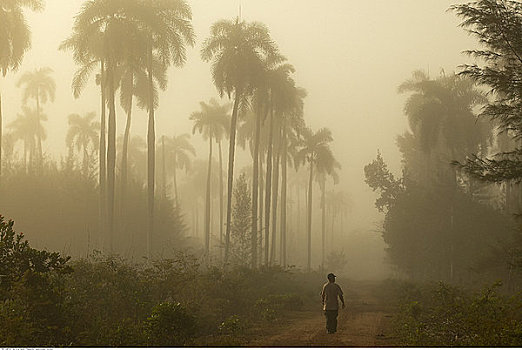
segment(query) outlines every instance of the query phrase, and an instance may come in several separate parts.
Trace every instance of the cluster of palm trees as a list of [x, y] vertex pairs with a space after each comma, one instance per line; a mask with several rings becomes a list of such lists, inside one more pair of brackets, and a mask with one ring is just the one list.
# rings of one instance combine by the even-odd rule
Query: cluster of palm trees
[[[312, 182], [314, 178], [320, 182], [323, 195], [323, 218], [325, 209], [326, 178], [331, 175], [336, 182], [338, 165], [329, 146], [333, 139], [329, 130], [321, 129], [315, 133], [306, 127], [303, 116], [304, 89], [297, 87], [292, 76], [294, 69], [280, 52], [265, 25], [255, 22], [250, 23], [237, 19], [216, 21], [210, 29], [210, 35], [202, 44], [201, 59], [211, 63], [212, 79], [221, 97], [225, 95], [232, 99], [232, 104], [220, 104], [214, 100], [201, 104], [201, 110], [191, 115], [194, 125], [193, 133], [200, 132], [209, 143], [205, 211], [205, 253], [210, 251], [211, 188], [213, 143], [217, 143], [219, 156], [220, 242], [224, 249], [224, 264], [228, 262], [229, 252], [236, 138], [244, 148], [248, 144], [252, 157], [251, 266], [270, 265], [276, 262], [277, 242], [279, 237], [279, 262], [286, 266], [287, 196], [288, 164], [297, 167], [305, 163], [309, 165], [307, 230], [308, 244], [308, 269], [311, 270], [312, 202]], [[167, 88], [167, 69], [173, 65], [181, 68], [186, 60], [186, 48], [195, 44], [190, 7], [184, 0], [86, 0], [76, 18], [71, 36], [61, 43], [60, 49], [70, 51], [79, 68], [73, 77], [72, 88], [75, 97], [79, 97], [93, 73], [100, 92], [100, 120], [95, 122], [93, 113], [82, 116], [75, 114], [69, 116], [69, 130], [66, 141], [71, 156], [75, 150], [82, 153], [82, 173], [88, 174], [93, 152], [98, 151], [100, 232], [108, 237], [108, 251], [113, 252], [112, 241], [115, 229], [116, 148], [121, 149], [120, 184], [121, 204], [124, 212], [129, 169], [129, 148], [144, 146], [131, 136], [132, 111], [135, 105], [149, 112], [146, 142], [148, 215], [147, 252], [151, 257], [154, 232], [154, 205], [156, 178], [156, 147], [162, 151], [161, 193], [167, 194], [166, 163], [172, 165], [175, 199], [180, 204], [175, 169], [188, 167], [190, 154], [195, 155], [187, 134], [171, 137], [162, 137], [156, 143], [155, 126], [155, 111], [159, 103], [159, 91]], [[0, 53], [0, 62], [3, 74], [18, 67], [30, 41], [29, 31], [23, 19], [22, 7], [28, 6], [37, 11], [43, 7], [40, 0], [10, 0], [0, 6], [0, 17], [11, 36], [1, 36], [1, 45], [10, 49]], [[18, 85], [24, 85], [24, 101], [34, 100], [35, 110], [24, 108], [24, 115], [34, 121], [33, 141], [27, 140], [27, 152], [41, 166], [43, 156], [41, 142], [46, 136], [40, 122], [46, 118], [41, 105], [54, 98], [54, 82], [50, 77], [51, 69], [44, 68], [23, 76]], [[116, 96], [119, 91], [120, 105], [127, 116], [123, 138], [116, 142]], [[229, 140], [227, 186], [224, 185], [222, 143], [226, 136]], [[12, 126], [21, 129], [25, 118], [21, 116]], [[174, 161], [165, 162], [166, 156]]]

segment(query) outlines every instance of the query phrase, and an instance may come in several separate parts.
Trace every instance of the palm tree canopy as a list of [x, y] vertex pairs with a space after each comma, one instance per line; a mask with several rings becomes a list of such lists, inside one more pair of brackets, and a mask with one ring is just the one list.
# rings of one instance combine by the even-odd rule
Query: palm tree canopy
[[439, 142], [441, 134], [449, 148], [455, 151], [460, 150], [467, 153], [473, 153], [480, 145], [491, 140], [491, 126], [485, 120], [477, 120], [473, 112], [473, 108], [486, 102], [485, 96], [476, 88], [475, 84], [471, 79], [453, 74], [448, 76], [442, 74], [437, 80], [431, 80], [423, 71], [417, 71], [412, 74], [412, 78], [401, 84], [398, 89], [399, 93], [412, 92], [405, 105], [404, 111], [408, 118], [410, 127], [414, 134], [419, 140], [423, 151], [429, 151]]
[[17, 83], [17, 87], [24, 86], [23, 101], [25, 104], [29, 98], [39, 99], [40, 103], [45, 104], [49, 99], [52, 103], [55, 98], [56, 84], [54, 80], [50, 75], [53, 71], [50, 67], [44, 67], [31, 72], [27, 72], [23, 74]]
[[78, 114], [72, 114], [68, 116], [69, 129], [66, 136], [66, 145], [73, 148], [75, 145], [78, 150], [85, 149], [91, 145], [95, 150], [98, 145], [97, 141], [98, 137], [98, 131], [100, 127], [99, 123], [94, 121], [96, 114], [91, 112], [82, 117]]
[[191, 136], [188, 134], [182, 134], [178, 136], [173, 136], [169, 138], [165, 138], [166, 153], [176, 159], [176, 168], [182, 169], [189, 170], [191, 165], [190, 155], [196, 156], [196, 152], [189, 140]]
[[329, 145], [333, 140], [330, 129], [322, 128], [315, 132], [308, 128], [302, 129], [302, 137], [299, 150], [295, 157], [296, 164], [301, 164], [305, 162], [308, 162], [315, 167], [318, 173], [324, 173], [333, 176], [336, 181], [336, 174], [335, 169], [340, 168], [340, 164], [337, 162]]
[[230, 124], [230, 114], [231, 104], [226, 104], [220, 105], [213, 97], [208, 104], [204, 102], [200, 102], [200, 111], [194, 112], [191, 115], [190, 120], [194, 120], [193, 135], [196, 131], [203, 135], [204, 139], [207, 140], [211, 135], [214, 140], [221, 140], [228, 131]]
[[201, 52], [202, 59], [207, 62], [212, 60], [212, 79], [221, 96], [226, 93], [230, 97], [233, 92], [252, 92], [256, 82], [260, 80], [264, 72], [263, 62], [273, 56], [278, 56], [278, 51], [275, 44], [270, 37], [267, 27], [263, 24], [257, 22], [249, 23], [236, 19], [235, 21], [229, 20], [221, 20], [214, 23], [210, 30], [210, 37], [205, 40]]
[[[17, 115], [17, 119], [16, 119], [8, 125], [12, 130], [14, 138], [18, 140], [23, 140], [29, 144], [33, 144], [39, 131], [41, 136], [42, 140], [46, 140], [46, 132], [41, 123], [38, 123], [38, 116], [36, 110], [26, 106], [22, 106], [22, 113]], [[40, 120], [46, 120], [47, 116], [40, 112]]]
[[3, 23], [0, 27], [0, 68], [3, 76], [6, 76], [8, 70], [16, 70], [21, 63], [24, 55], [31, 45], [30, 31], [23, 15], [23, 8], [28, 7], [35, 11], [39, 11], [43, 9], [43, 0], [3, 0], [0, 4], [0, 23]]

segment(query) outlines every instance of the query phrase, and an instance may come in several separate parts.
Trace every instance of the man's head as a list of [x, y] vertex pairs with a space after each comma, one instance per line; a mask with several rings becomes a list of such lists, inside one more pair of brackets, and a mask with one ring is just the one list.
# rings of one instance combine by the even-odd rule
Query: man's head
[[335, 282], [336, 275], [332, 274], [334, 273], [329, 273], [327, 276], [328, 280], [331, 282]]

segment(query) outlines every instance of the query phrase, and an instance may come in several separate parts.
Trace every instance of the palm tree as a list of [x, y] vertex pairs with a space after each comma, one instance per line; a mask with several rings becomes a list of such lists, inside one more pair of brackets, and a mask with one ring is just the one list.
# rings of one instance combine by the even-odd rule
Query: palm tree
[[211, 200], [211, 175], [212, 153], [212, 139], [222, 139], [230, 123], [228, 115], [230, 107], [228, 104], [220, 106], [215, 99], [211, 99], [209, 104], [200, 101], [201, 111], [192, 113], [190, 119], [194, 121], [193, 134], [197, 131], [204, 136], [202, 137], [209, 140], [209, 156], [207, 182], [205, 204], [205, 252], [208, 257], [210, 245], [210, 224], [211, 220], [210, 215], [211, 208], [210, 204]]
[[147, 241], [149, 258], [151, 254], [151, 242], [153, 233], [154, 211], [155, 153], [155, 109], [158, 103], [157, 99], [155, 82], [162, 87], [159, 77], [163, 75], [163, 70], [159, 70], [155, 62], [160, 62], [161, 66], [167, 67], [173, 64], [177, 67], [183, 66], [186, 60], [186, 45], [193, 46], [195, 42], [194, 32], [190, 21], [192, 17], [190, 6], [183, 0], [150, 0], [141, 2], [140, 12], [135, 14], [141, 25], [142, 33], [145, 39], [145, 56], [148, 81], [148, 99], [147, 108], [149, 113], [147, 137], [148, 153], [147, 181], [148, 195], [148, 226]]
[[[23, 99], [24, 105], [29, 98], [35, 99], [37, 120], [39, 125], [41, 121], [40, 117], [41, 109], [41, 104], [45, 104], [49, 100], [53, 103], [55, 96], [56, 85], [50, 74], [54, 71], [51, 68], [47, 67], [38, 69], [33, 72], [28, 72], [24, 73], [17, 83], [17, 87], [24, 86]], [[37, 134], [37, 141], [38, 153], [37, 166], [39, 170], [41, 168], [43, 159], [42, 142], [42, 135]], [[39, 132], [41, 130], [40, 127], [36, 130]]]
[[328, 173], [328, 170], [333, 171], [334, 165], [336, 162], [329, 145], [333, 140], [330, 129], [323, 128], [314, 133], [311, 129], [306, 128], [302, 130], [302, 140], [300, 148], [296, 157], [299, 164], [305, 163], [305, 162], [309, 163], [308, 203], [307, 232], [307, 245], [308, 249], [307, 254], [307, 271], [311, 271], [311, 239], [312, 217], [312, 182], [314, 174], [314, 170], [325, 169]]
[[[72, 36], [61, 44], [62, 49], [72, 49], [74, 60], [82, 66], [73, 79], [73, 90], [76, 96], [80, 93], [81, 89], [92, 71], [99, 61], [101, 65], [100, 82], [102, 93], [102, 104], [107, 103], [109, 111], [107, 147], [107, 225], [108, 230], [109, 252], [112, 252], [113, 245], [115, 195], [116, 120], [115, 99], [115, 94], [117, 87], [116, 72], [120, 63], [127, 57], [135, 52], [130, 49], [136, 47], [131, 44], [134, 40], [141, 39], [137, 24], [132, 15], [139, 11], [138, 0], [88, 0], [83, 6], [75, 21]], [[101, 122], [101, 134], [104, 140], [105, 126], [105, 120]], [[105, 115], [102, 108], [102, 120]], [[102, 229], [105, 222], [102, 218]]]
[[177, 205], [179, 206], [179, 197], [177, 185], [177, 169], [182, 169], [189, 170], [191, 165], [191, 156], [195, 157], [196, 153], [195, 149], [192, 145], [189, 140], [190, 136], [189, 134], [182, 134], [178, 136], [172, 136], [171, 138], [167, 138], [166, 142], [167, 154], [171, 157], [172, 163], [173, 174], [174, 190], [175, 197]]
[[239, 105], [240, 101], [250, 94], [263, 71], [263, 61], [269, 56], [277, 54], [277, 50], [269, 35], [268, 30], [262, 23], [247, 23], [236, 18], [236, 21], [220, 20], [212, 25], [210, 37], [205, 40], [201, 53], [202, 59], [207, 62], [212, 60], [212, 73], [213, 81], [221, 96], [226, 93], [229, 97], [233, 96], [234, 102], [230, 126], [229, 157], [228, 166], [227, 211], [224, 264], [227, 264], [230, 244], [231, 210], [233, 187], [233, 173], [235, 149], [236, 129]]
[[[33, 169], [37, 135], [41, 135], [42, 138], [46, 139], [46, 133], [42, 126], [38, 122], [38, 115], [36, 111], [26, 106], [22, 106], [22, 114], [18, 114], [17, 119], [10, 124], [9, 126], [12, 130], [13, 137], [17, 140], [22, 140], [24, 147], [24, 167], [25, 171]], [[40, 114], [40, 118], [44, 120], [47, 118], [45, 114]], [[27, 159], [29, 156], [29, 164]]]
[[83, 160], [82, 171], [85, 177], [88, 177], [89, 152], [88, 151], [90, 145], [94, 149], [98, 148], [96, 142], [98, 138], [99, 123], [92, 120], [96, 117], [95, 112], [90, 112], [82, 117], [78, 114], [72, 114], [68, 116], [69, 128], [66, 138], [66, 144], [70, 149], [72, 154], [75, 145], [78, 151], [83, 150]]
[[[0, 23], [2, 23], [0, 31], [0, 62], [0, 69], [4, 78], [8, 71], [16, 71], [21, 63], [24, 55], [31, 45], [31, 40], [29, 27], [26, 22], [23, 13], [23, 7], [29, 7], [34, 11], [38, 11], [42, 10], [44, 6], [42, 0], [10, 0], [0, 5]], [[2, 172], [2, 123], [3, 119], [2, 114], [2, 100], [0, 91], [0, 180]]]
[[[435, 180], [440, 180], [449, 184], [449, 195], [453, 196], [457, 189], [457, 173], [455, 167], [450, 166], [450, 162], [460, 159], [469, 154], [487, 151], [488, 144], [492, 142], [492, 124], [484, 120], [477, 119], [472, 108], [487, 102], [484, 94], [477, 89], [474, 81], [469, 78], [453, 74], [448, 76], [443, 73], [437, 80], [431, 80], [423, 71], [415, 71], [411, 79], [399, 85], [399, 92], [412, 92], [405, 105], [404, 111], [407, 116], [413, 134], [407, 134], [398, 140], [399, 147], [403, 149], [406, 143], [413, 141], [417, 145], [420, 152], [409, 154], [413, 163], [425, 162], [424, 173], [417, 176], [419, 180], [428, 179], [428, 185], [436, 184]], [[450, 257], [449, 262], [449, 278], [453, 280], [453, 267], [454, 255], [453, 242], [449, 242]], [[443, 176], [434, 178], [432, 169], [435, 161], [440, 161], [441, 157], [445, 164], [441, 166], [437, 164], [438, 173]], [[454, 204], [450, 209], [450, 226], [453, 231], [454, 219]]]

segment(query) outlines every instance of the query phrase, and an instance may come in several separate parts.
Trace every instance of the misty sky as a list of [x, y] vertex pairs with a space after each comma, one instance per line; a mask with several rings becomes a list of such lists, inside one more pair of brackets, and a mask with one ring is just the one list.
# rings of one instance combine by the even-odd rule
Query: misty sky
[[[193, 12], [193, 24], [197, 38], [195, 47], [188, 50], [188, 61], [183, 69], [171, 68], [168, 89], [160, 95], [160, 106], [156, 114], [157, 136], [190, 133], [193, 126], [188, 118], [192, 112], [199, 109], [199, 102], [218, 96], [210, 75], [210, 65], [201, 61], [199, 54], [202, 42], [208, 35], [211, 24], [222, 18], [232, 19], [237, 16], [240, 1], [242, 8], [242, 18], [248, 21], [259, 21], [267, 24], [272, 37], [288, 60], [296, 69], [295, 79], [298, 86], [305, 88], [309, 92], [305, 102], [305, 121], [314, 129], [326, 127], [331, 128], [335, 140], [333, 147], [335, 155], [342, 165], [340, 186], [350, 194], [354, 203], [353, 227], [377, 228], [374, 224], [379, 217], [373, 205], [375, 197], [364, 183], [363, 166], [374, 159], [378, 148], [394, 172], [399, 173], [400, 161], [394, 138], [408, 127], [402, 109], [406, 96], [397, 95], [397, 86], [417, 69], [429, 70], [431, 77], [438, 76], [442, 68], [448, 73], [458, 70], [457, 66], [470, 60], [460, 52], [477, 45], [458, 25], [459, 20], [454, 13], [445, 11], [458, 0], [328, 0], [324, 1], [284, 0], [188, 0]], [[32, 29], [32, 46], [18, 72], [0, 80], [3, 97], [4, 125], [8, 125], [20, 110], [21, 102], [20, 90], [15, 87], [17, 80], [24, 71], [47, 66], [52, 67], [57, 85], [56, 102], [43, 107], [50, 120], [44, 123], [49, 137], [44, 144], [44, 151], [58, 157], [65, 154], [65, 135], [67, 128], [67, 116], [72, 113], [82, 114], [93, 111], [99, 116], [99, 93], [92, 80], [79, 99], [74, 99], [70, 88], [72, 76], [76, 69], [71, 53], [56, 50], [63, 39], [70, 35], [74, 17], [79, 10], [83, 0], [46, 0], [46, 10], [40, 13], [27, 12], [27, 20]], [[146, 136], [146, 112], [136, 110], [131, 133]], [[118, 134], [123, 133], [125, 115], [120, 110], [117, 121]], [[238, 170], [250, 159], [246, 154], [238, 154]], [[198, 157], [205, 158], [206, 147], [198, 147]], [[197, 145], [203, 146], [200, 136], [191, 137]]]

